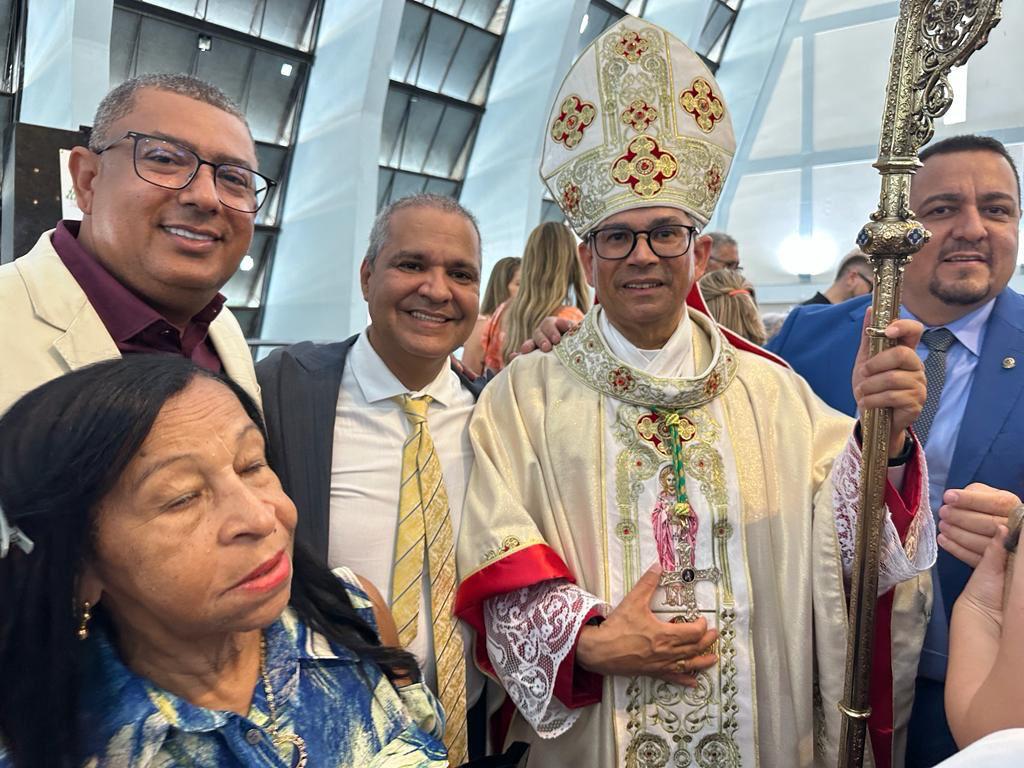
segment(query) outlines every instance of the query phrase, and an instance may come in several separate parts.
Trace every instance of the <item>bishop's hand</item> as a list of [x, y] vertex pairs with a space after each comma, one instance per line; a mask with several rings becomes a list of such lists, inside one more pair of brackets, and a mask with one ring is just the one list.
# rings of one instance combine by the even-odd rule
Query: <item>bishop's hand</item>
[[696, 673], [713, 665], [719, 660], [715, 654], [705, 652], [717, 640], [717, 630], [709, 630], [703, 616], [693, 623], [670, 623], [659, 620], [650, 609], [650, 601], [658, 585], [662, 570], [657, 563], [647, 571], [602, 624], [584, 627], [581, 631], [576, 652], [576, 660], [584, 669], [604, 675], [643, 675], [686, 686], [696, 686]]
[[[897, 342], [895, 346], [887, 348], [871, 358], [867, 334], [863, 334], [853, 373], [852, 385], [859, 413], [874, 408], [892, 408], [892, 416], [889, 451], [890, 458], [899, 456], [903, 450], [906, 430], [912, 425], [922, 411], [927, 396], [923, 364], [915, 351], [924, 329], [921, 323], [908, 319], [896, 319], [885, 329], [886, 337]], [[868, 326], [870, 319], [870, 308], [865, 316], [864, 327]]]

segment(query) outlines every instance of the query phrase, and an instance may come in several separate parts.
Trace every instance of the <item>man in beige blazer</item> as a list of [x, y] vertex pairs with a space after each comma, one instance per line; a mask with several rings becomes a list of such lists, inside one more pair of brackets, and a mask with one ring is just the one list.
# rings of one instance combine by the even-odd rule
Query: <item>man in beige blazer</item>
[[99, 105], [88, 147], [75, 147], [68, 161], [83, 221], [63, 221], [44, 234], [29, 253], [0, 268], [0, 415], [32, 388], [73, 369], [128, 353], [180, 354], [209, 369], [224, 371], [259, 401], [259, 392], [250, 353], [238, 323], [225, 306], [220, 290], [235, 272], [252, 239], [256, 213], [274, 182], [258, 174], [255, 146], [243, 113], [218, 89], [188, 75], [147, 75], [125, 82], [111, 91]]

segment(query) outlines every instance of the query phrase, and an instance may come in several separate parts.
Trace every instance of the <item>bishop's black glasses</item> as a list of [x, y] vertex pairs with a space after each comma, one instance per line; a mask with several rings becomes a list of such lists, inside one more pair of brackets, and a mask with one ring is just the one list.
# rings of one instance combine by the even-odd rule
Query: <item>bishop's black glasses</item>
[[136, 132], [129, 132], [95, 153], [100, 155], [130, 137], [133, 141], [133, 160], [135, 173], [146, 182], [169, 189], [183, 189], [191, 183], [202, 165], [209, 165], [213, 170], [214, 184], [217, 196], [221, 203], [232, 209], [249, 213], [257, 212], [265, 200], [270, 188], [276, 185], [276, 181], [242, 165], [230, 163], [216, 163], [203, 159], [191, 149], [169, 140]]
[[635, 231], [628, 228], [616, 226], [593, 230], [590, 235], [597, 257], [607, 260], [621, 260], [627, 258], [635, 249], [639, 236], [644, 235], [652, 252], [660, 258], [678, 258], [688, 251], [694, 235], [698, 233], [697, 227], [683, 224], [666, 224], [644, 231]]

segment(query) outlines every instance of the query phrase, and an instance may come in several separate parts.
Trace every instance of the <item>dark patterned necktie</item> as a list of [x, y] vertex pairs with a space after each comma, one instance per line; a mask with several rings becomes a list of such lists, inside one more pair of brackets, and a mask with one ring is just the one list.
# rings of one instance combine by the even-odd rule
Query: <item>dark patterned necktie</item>
[[956, 339], [953, 333], [944, 327], [926, 330], [921, 338], [930, 351], [924, 363], [927, 389], [927, 397], [921, 413], [913, 426], [918, 439], [922, 445], [926, 444], [933, 421], [938, 410], [940, 399], [946, 376], [946, 359], [947, 351]]

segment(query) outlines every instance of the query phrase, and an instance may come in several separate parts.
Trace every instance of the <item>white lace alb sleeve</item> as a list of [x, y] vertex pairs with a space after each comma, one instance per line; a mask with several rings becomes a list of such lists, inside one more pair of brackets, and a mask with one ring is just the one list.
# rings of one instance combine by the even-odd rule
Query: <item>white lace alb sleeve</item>
[[[883, 595], [900, 583], [906, 581], [931, 568], [937, 556], [935, 527], [929, 505], [927, 471], [922, 455], [916, 459], [922, 462], [920, 502], [903, 544], [887, 508], [883, 524], [878, 587], [878, 594]], [[856, 541], [856, 530], [860, 512], [861, 450], [852, 434], [844, 449], [834, 462], [831, 473], [832, 495], [836, 529], [841, 553], [844, 576], [849, 580], [852, 570]]]
[[484, 617], [488, 655], [506, 691], [520, 712], [542, 738], [554, 738], [569, 730], [582, 711], [570, 709], [553, 696], [557, 671], [574, 646], [584, 618], [595, 605], [603, 605], [600, 600], [574, 585], [560, 579], [542, 582], [488, 599], [484, 604]]

